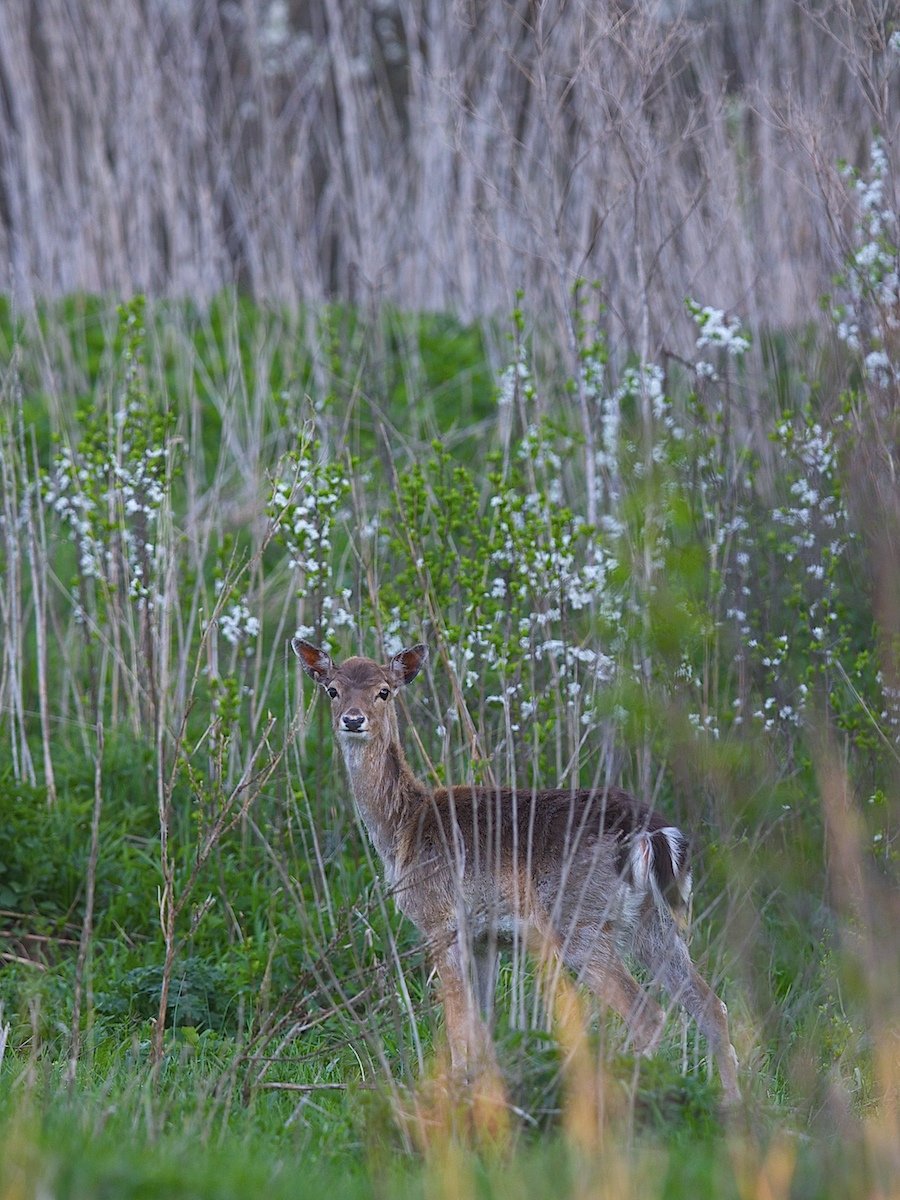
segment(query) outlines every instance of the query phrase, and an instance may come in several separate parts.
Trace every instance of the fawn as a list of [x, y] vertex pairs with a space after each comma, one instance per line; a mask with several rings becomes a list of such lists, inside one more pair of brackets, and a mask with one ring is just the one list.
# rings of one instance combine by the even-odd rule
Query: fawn
[[415, 778], [400, 744], [394, 696], [415, 678], [428, 656], [424, 644], [404, 649], [385, 665], [357, 656], [336, 665], [328, 653], [297, 637], [291, 643], [306, 673], [325, 689], [331, 701], [333, 728], [345, 762], [355, 803], [385, 870], [386, 880], [400, 909], [424, 935], [440, 980], [452, 1068], [470, 1074], [493, 1056], [488, 1025], [496, 979], [498, 944], [515, 933], [560, 961], [625, 1020], [631, 1045], [640, 1053], [651, 1054], [660, 1039], [666, 1015], [624, 965], [622, 954], [632, 954], [696, 1021], [716, 1056], [726, 1102], [739, 1101], [736, 1055], [729, 1038], [726, 1008], [694, 967], [676, 919], [689, 900], [691, 883], [685, 835], [631, 795], [618, 789], [517, 791], [464, 785], [432, 790]]

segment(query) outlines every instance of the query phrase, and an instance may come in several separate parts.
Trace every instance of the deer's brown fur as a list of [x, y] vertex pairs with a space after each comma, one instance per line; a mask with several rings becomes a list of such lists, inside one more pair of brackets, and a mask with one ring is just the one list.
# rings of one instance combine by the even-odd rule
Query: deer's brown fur
[[454, 1068], [471, 1072], [492, 1055], [487, 1019], [492, 1003], [499, 944], [513, 937], [566, 964], [603, 1001], [624, 1017], [634, 1048], [650, 1054], [661, 1034], [665, 1014], [626, 968], [622, 954], [632, 954], [696, 1020], [712, 1045], [728, 1101], [739, 1098], [735, 1055], [729, 1037], [725, 1007], [695, 969], [675, 918], [691, 894], [686, 838], [658, 814], [621, 789], [518, 791], [465, 786], [429, 789], [412, 774], [399, 741], [394, 699], [398, 688], [412, 681], [427, 657], [424, 645], [404, 650], [385, 665], [355, 656], [336, 666], [329, 655], [299, 638], [291, 642], [306, 672], [330, 694], [334, 731], [344, 757], [355, 803], [380, 858], [396, 902], [426, 938], [441, 981], [447, 1033]]

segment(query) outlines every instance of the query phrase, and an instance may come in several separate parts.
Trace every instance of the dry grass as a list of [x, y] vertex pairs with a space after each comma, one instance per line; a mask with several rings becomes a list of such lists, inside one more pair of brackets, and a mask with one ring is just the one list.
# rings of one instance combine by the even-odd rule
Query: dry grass
[[740, 311], [752, 326], [792, 327], [810, 318], [841, 260], [847, 233], [836, 163], [864, 164], [873, 132], [881, 132], [893, 162], [897, 152], [897, 55], [888, 47], [892, 12], [885, 0], [829, 5], [783, 0], [736, 6], [598, 3], [577, 0], [558, 9], [511, 0], [483, 4], [359, 3], [355, 0], [119, 3], [114, 24], [94, 2], [9, 0], [0, 11], [0, 263], [0, 287], [23, 302], [78, 291], [188, 296], [202, 303], [232, 281], [260, 299], [315, 303], [334, 297], [372, 310], [388, 301], [414, 310], [449, 310], [469, 319], [508, 312], [514, 290], [572, 348], [570, 289], [577, 277], [600, 280], [614, 343], [623, 342], [647, 360], [685, 347], [684, 296]]

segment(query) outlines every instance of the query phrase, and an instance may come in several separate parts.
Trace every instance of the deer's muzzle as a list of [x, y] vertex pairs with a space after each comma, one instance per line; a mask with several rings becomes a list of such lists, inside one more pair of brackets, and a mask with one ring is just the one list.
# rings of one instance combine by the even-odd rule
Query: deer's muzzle
[[367, 722], [365, 716], [357, 709], [349, 709], [341, 716], [340, 723], [340, 727], [342, 731], [353, 733], [367, 732]]

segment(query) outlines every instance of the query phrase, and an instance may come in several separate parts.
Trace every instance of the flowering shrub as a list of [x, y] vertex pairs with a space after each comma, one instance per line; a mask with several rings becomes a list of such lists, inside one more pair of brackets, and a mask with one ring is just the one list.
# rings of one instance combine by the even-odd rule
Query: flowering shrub
[[355, 627], [355, 619], [349, 608], [353, 592], [348, 588], [336, 586], [333, 564], [333, 540], [335, 524], [350, 488], [345, 466], [326, 460], [319, 444], [303, 438], [297, 450], [288, 452], [278, 465], [267, 504], [267, 514], [272, 524], [276, 541], [285, 548], [301, 613], [301, 621], [296, 630], [296, 636], [317, 639], [336, 647], [338, 629]]
[[126, 343], [123, 355], [125, 374], [121, 393], [112, 399], [108, 410], [91, 407], [82, 413], [83, 435], [74, 447], [63, 443], [44, 482], [44, 500], [52, 515], [71, 530], [78, 550], [77, 569], [83, 586], [92, 580], [101, 580], [108, 590], [122, 586], [139, 608], [151, 609], [160, 602], [159, 588], [154, 588], [159, 548], [154, 535], [168, 497], [171, 474], [174, 468], [173, 448], [166, 420], [149, 400], [143, 384], [143, 303], [136, 301], [120, 310], [120, 333]]
[[864, 174], [850, 167], [844, 167], [844, 175], [853, 190], [857, 211], [846, 269], [840, 279], [845, 299], [832, 310], [839, 338], [852, 350], [862, 354], [866, 380], [877, 389], [896, 388], [898, 381], [897, 368], [888, 347], [900, 328], [900, 218], [891, 203], [889, 162], [881, 141], [877, 137], [871, 145], [869, 170]]
[[[90, 658], [94, 641], [111, 628], [128, 648], [130, 663], [114, 659], [113, 671], [130, 695], [133, 720], [158, 714], [155, 675], [160, 624], [168, 601], [166, 579], [171, 559], [171, 488], [177, 467], [171, 418], [149, 397], [146, 387], [144, 355], [145, 337], [143, 300], [137, 299], [119, 309], [122, 376], [118, 388], [101, 403], [93, 403], [80, 412], [80, 436], [71, 443], [62, 442], [43, 478], [41, 487], [48, 524], [64, 537], [67, 531], [76, 546], [76, 572], [72, 587], [73, 615], [84, 631]], [[129, 608], [134, 609], [136, 623], [124, 615]]]

